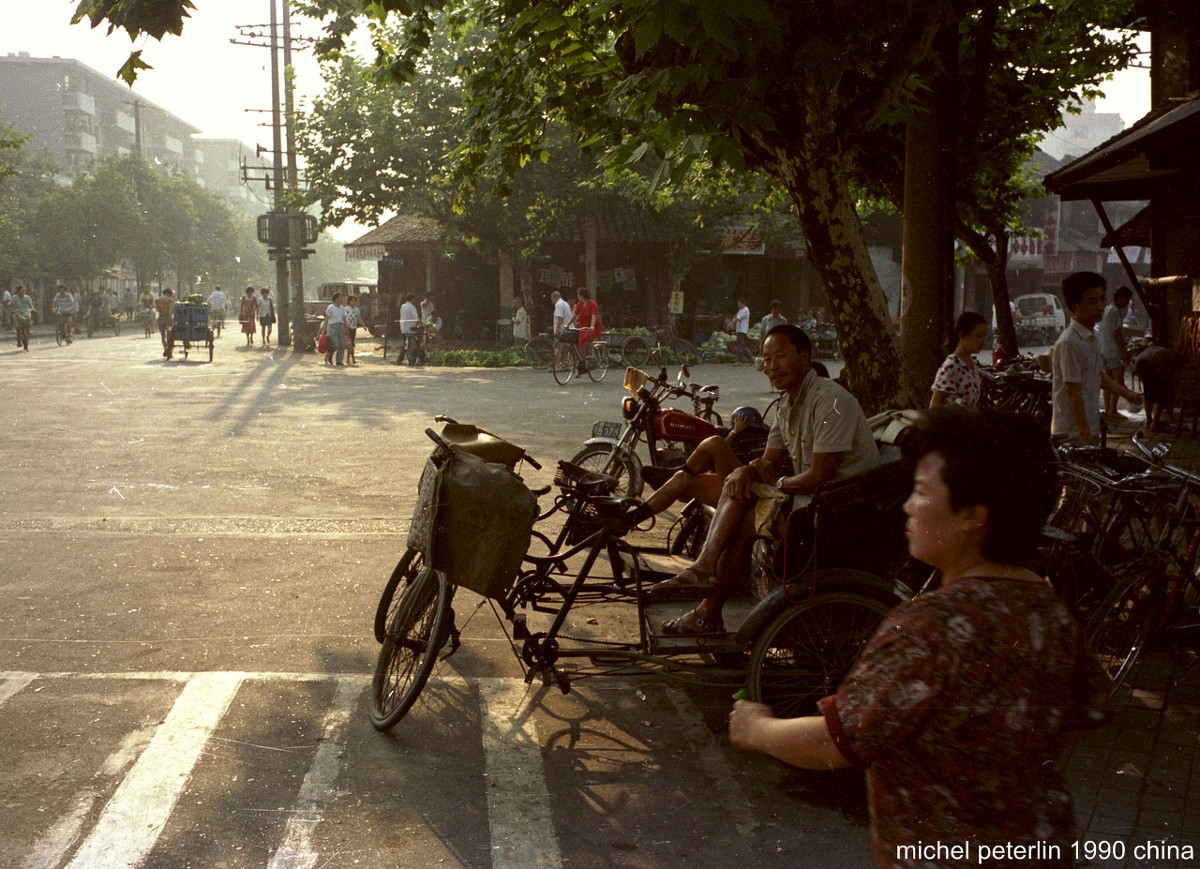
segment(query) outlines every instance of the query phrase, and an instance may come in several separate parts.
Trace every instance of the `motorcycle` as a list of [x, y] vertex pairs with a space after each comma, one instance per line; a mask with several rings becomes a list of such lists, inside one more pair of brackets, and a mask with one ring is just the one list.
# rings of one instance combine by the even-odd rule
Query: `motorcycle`
[[[705, 438], [729, 434], [713, 407], [719, 396], [719, 386], [701, 386], [695, 383], [676, 386], [669, 381], [665, 367], [656, 378], [631, 366], [626, 370], [625, 387], [631, 393], [622, 400], [622, 422], [598, 421], [593, 425], [592, 436], [570, 462], [587, 470], [615, 477], [618, 481], [617, 493], [628, 498], [639, 498], [646, 482], [657, 488], [682, 466], [688, 456]], [[687, 399], [692, 402], [692, 412], [662, 405], [666, 400]], [[644, 438], [650, 462], [644, 462], [637, 450]], [[681, 381], [691, 376], [687, 366], [683, 366], [680, 375]], [[756, 445], [760, 453], [762, 444], [746, 446], [752, 453]]]

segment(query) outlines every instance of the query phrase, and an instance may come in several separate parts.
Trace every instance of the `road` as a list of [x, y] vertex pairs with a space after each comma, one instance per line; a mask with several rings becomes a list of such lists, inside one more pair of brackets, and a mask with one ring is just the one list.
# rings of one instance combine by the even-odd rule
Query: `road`
[[[422, 432], [438, 411], [479, 423], [525, 446], [548, 467], [526, 476], [532, 486], [549, 482], [553, 460], [574, 454], [595, 419], [616, 418], [622, 392], [617, 371], [602, 383], [555, 385], [548, 373], [519, 370], [397, 369], [370, 355], [357, 368], [326, 368], [318, 358], [243, 346], [233, 331], [218, 340], [214, 362], [165, 362], [155, 339], [129, 334], [83, 339], [62, 349], [41, 329], [27, 354], [0, 346], [4, 474], [0, 479], [0, 720], [2, 801], [0, 867], [580, 867], [870, 866], [863, 788], [857, 773], [808, 774], [730, 748], [723, 732], [730, 690], [656, 678], [578, 681], [569, 695], [525, 684], [498, 623], [483, 601], [463, 591], [455, 601], [466, 644], [439, 668], [415, 709], [387, 736], [370, 728], [366, 688], [378, 649], [370, 630], [377, 595], [402, 549], [419, 473], [430, 446]], [[770, 401], [765, 379], [751, 367], [701, 366], [694, 379], [721, 384], [720, 410]]]

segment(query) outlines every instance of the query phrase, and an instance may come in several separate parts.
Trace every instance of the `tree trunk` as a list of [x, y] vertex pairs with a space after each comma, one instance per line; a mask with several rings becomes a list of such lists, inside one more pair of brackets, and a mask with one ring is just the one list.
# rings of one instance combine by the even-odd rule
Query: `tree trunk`
[[912, 381], [904, 367], [897, 335], [892, 327], [887, 302], [868, 253], [860, 221], [846, 179], [844, 160], [824, 158], [802, 167], [795, 161], [789, 161], [784, 181], [797, 207], [809, 255], [824, 284], [850, 387], [868, 415], [887, 409], [919, 406]]
[[959, 236], [983, 264], [991, 285], [993, 299], [996, 329], [995, 340], [1010, 360], [1019, 354], [1007, 280], [1008, 232], [1003, 229], [993, 229], [992, 236], [996, 241], [995, 249], [987, 237], [960, 224]]
[[902, 346], [905, 362], [915, 382], [929, 387], [947, 351], [942, 349], [954, 317], [955, 165], [954, 107], [957, 31], [946, 28], [934, 42], [939, 62], [929, 59], [924, 66], [929, 86], [920, 92], [920, 107], [906, 130], [904, 173], [904, 236], [902, 266]]

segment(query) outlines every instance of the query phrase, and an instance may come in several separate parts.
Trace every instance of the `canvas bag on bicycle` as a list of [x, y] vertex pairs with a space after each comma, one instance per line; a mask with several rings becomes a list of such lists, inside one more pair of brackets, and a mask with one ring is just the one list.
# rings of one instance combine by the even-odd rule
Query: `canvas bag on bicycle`
[[503, 464], [491, 463], [469, 453], [454, 451], [440, 469], [432, 460], [427, 462], [420, 481], [418, 500], [410, 527], [408, 545], [432, 554], [434, 568], [445, 572], [450, 581], [486, 597], [502, 600], [511, 588], [531, 539], [531, 531], [538, 512], [536, 498], [519, 477]]

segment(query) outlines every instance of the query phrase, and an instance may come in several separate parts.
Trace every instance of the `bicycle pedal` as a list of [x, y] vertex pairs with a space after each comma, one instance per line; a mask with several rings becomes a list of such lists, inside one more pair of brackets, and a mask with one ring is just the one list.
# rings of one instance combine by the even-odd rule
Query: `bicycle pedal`
[[513, 627], [512, 636], [514, 640], [526, 640], [531, 636], [527, 625], [527, 619], [525, 613], [520, 613], [513, 616]]

